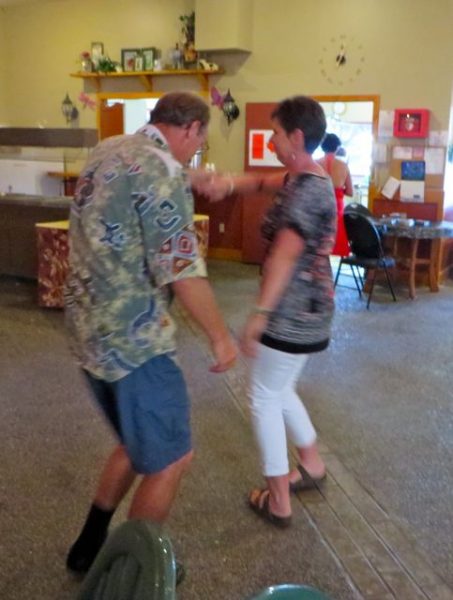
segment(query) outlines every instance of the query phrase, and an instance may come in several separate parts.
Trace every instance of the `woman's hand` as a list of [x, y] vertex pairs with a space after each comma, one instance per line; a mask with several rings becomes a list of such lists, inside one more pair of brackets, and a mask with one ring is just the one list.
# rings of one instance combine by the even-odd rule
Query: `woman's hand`
[[258, 344], [266, 327], [267, 321], [267, 315], [259, 313], [252, 313], [247, 320], [241, 336], [240, 345], [242, 352], [249, 357], [255, 357], [257, 353]]
[[211, 173], [209, 178], [205, 179], [195, 186], [197, 192], [209, 198], [209, 200], [213, 202], [222, 200], [234, 192], [234, 181], [231, 175], [220, 175], [215, 173]]
[[192, 187], [196, 189], [200, 186], [209, 181], [212, 176], [212, 172], [206, 169], [202, 168], [195, 169], [186, 169], [187, 176]]

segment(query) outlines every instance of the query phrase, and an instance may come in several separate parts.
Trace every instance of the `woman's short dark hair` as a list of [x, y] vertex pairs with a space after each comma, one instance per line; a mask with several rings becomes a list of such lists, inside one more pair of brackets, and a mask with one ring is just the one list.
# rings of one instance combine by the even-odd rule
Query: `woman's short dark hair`
[[320, 104], [311, 98], [304, 96], [296, 96], [281, 101], [272, 113], [271, 117], [277, 119], [284, 130], [288, 134], [296, 129], [300, 129], [304, 133], [305, 149], [310, 155], [317, 148], [324, 136], [326, 128], [326, 120], [324, 112]]
[[341, 142], [340, 138], [336, 135], [332, 133], [328, 133], [322, 142], [321, 147], [324, 152], [331, 153], [336, 152], [339, 147], [341, 146]]
[[173, 92], [166, 94], [159, 99], [154, 109], [152, 110], [149, 123], [153, 124], [160, 123], [169, 125], [180, 126], [189, 125], [195, 121], [200, 121], [202, 127], [207, 126], [209, 122], [210, 116], [209, 108], [206, 102], [201, 98], [195, 94], [184, 92]]

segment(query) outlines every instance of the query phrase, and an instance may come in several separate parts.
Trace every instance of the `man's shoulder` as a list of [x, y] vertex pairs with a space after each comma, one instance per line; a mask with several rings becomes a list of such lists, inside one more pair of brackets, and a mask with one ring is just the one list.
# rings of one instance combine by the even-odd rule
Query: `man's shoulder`
[[174, 159], [172, 155], [167, 149], [163, 148], [153, 140], [139, 133], [112, 136], [100, 142], [92, 153], [87, 164], [88, 168], [92, 165], [100, 166], [101, 164], [110, 167], [113, 162], [117, 167], [122, 164], [128, 169], [132, 166], [137, 174], [141, 171], [138, 165], [142, 165], [144, 172], [151, 173], [162, 176], [174, 176], [181, 167], [180, 163]]

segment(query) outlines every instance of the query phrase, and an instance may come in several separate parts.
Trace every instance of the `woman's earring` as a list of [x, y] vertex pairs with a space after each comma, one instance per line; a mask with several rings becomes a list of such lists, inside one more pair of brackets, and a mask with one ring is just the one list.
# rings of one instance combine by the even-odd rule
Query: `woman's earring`
[[296, 160], [296, 155], [293, 151], [293, 153], [291, 153], [290, 158], [291, 156], [291, 160], [294, 160], [292, 161]]

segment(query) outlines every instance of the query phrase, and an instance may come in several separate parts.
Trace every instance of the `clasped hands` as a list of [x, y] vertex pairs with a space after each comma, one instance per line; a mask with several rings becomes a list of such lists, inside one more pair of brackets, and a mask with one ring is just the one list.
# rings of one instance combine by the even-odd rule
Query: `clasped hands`
[[234, 182], [233, 177], [229, 174], [223, 174], [210, 171], [203, 169], [192, 169], [188, 171], [190, 183], [197, 193], [206, 197], [212, 202], [219, 201], [230, 195], [234, 192]]

